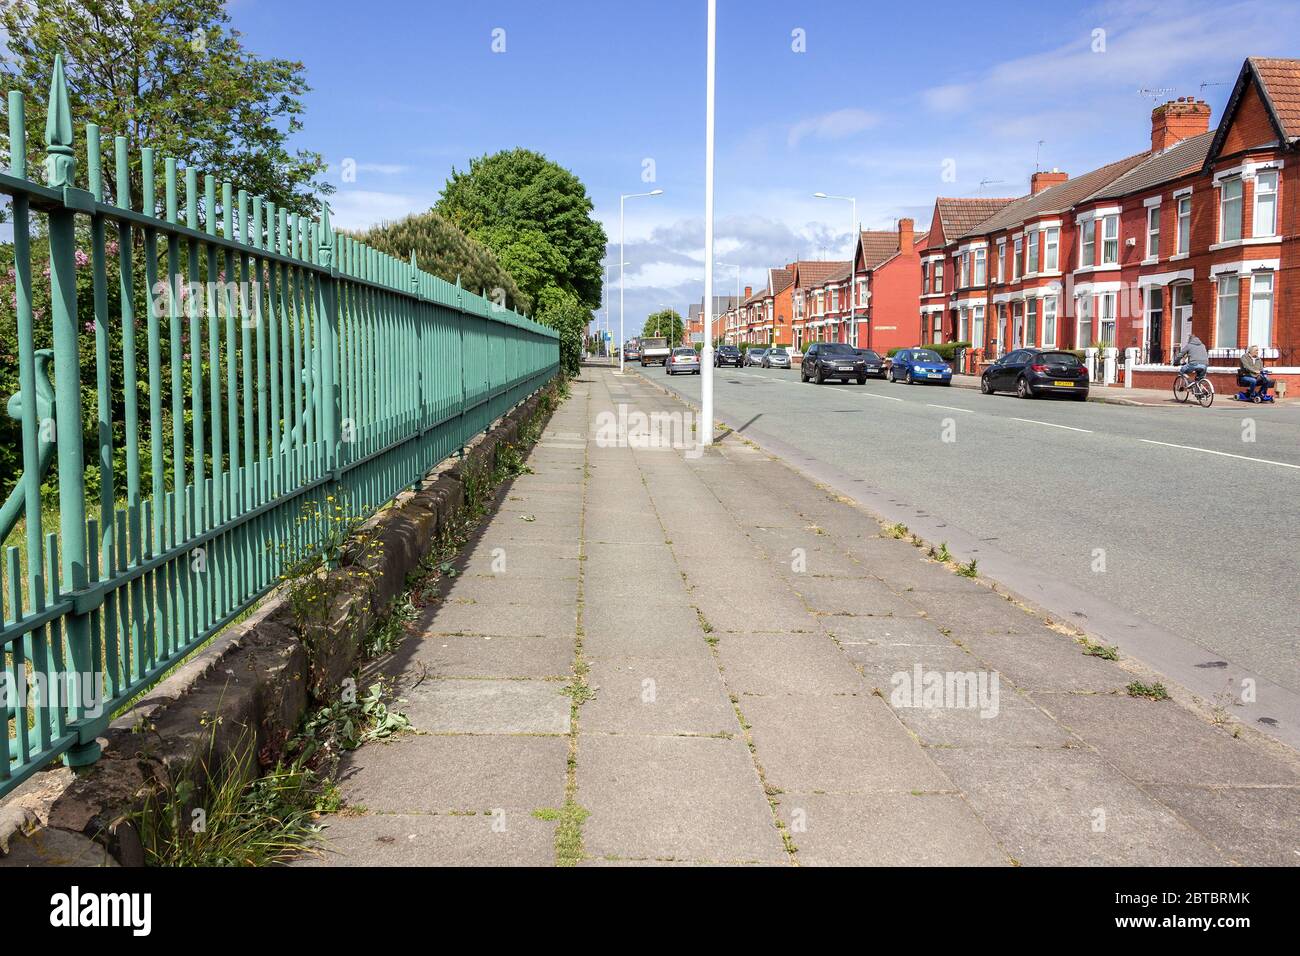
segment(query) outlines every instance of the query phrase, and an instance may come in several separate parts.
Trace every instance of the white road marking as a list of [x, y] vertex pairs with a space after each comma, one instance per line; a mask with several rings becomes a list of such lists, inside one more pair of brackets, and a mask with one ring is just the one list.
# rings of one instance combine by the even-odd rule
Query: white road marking
[[880, 395], [872, 392], [854, 392], [850, 393], [861, 397], [888, 400], [898, 402], [903, 402], [903, 399], [891, 396]]
[[1011, 420], [1042, 425], [1084, 433], [1092, 433], [1092, 430], [1073, 427], [1050, 422], [1011, 417]]
[[956, 407], [930, 403], [926, 403], [928, 407], [937, 408], [966, 413], [974, 413], [975, 410]]
[[1193, 450], [1214, 455], [1261, 463], [1269, 464], [1296, 469], [1300, 469], [1300, 465], [1234, 454], [1215, 450], [1145, 439], [1139, 439], [1144, 443], [1187, 450]]

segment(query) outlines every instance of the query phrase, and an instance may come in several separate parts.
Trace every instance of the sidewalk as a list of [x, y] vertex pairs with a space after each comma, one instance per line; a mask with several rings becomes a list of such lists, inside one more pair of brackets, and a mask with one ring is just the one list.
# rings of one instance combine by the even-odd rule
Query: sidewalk
[[[603, 447], [595, 439], [599, 413], [629, 409], [682, 414], [685, 407], [639, 376], [588, 367], [528, 460], [533, 472], [514, 480], [465, 552], [461, 574], [444, 582], [446, 594], [388, 664], [415, 732], [355, 752], [340, 781], [349, 811], [326, 819], [328, 848], [315, 864], [606, 864], [628, 861], [779, 864], [1297, 864], [1300, 847], [1300, 768], [1293, 752], [1231, 722], [1220, 724], [1180, 703], [1129, 697], [1130, 665], [1084, 655], [1081, 646], [984, 585], [957, 575], [907, 542], [884, 536], [875, 520], [734, 435], [696, 459], [674, 450]], [[900, 695], [920, 675], [914, 707]], [[952, 696], [962, 685], [983, 690], [968, 700]]]

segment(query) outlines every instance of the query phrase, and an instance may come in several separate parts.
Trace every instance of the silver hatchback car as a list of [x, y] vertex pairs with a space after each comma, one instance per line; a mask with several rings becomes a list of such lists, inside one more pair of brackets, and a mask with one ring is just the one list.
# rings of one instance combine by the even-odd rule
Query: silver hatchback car
[[761, 363], [762, 368], [791, 368], [791, 356], [789, 350], [783, 347], [774, 347], [767, 350], [764, 354]]
[[679, 373], [700, 374], [701, 366], [699, 355], [693, 347], [680, 347], [673, 349], [665, 363], [666, 374], [671, 375]]

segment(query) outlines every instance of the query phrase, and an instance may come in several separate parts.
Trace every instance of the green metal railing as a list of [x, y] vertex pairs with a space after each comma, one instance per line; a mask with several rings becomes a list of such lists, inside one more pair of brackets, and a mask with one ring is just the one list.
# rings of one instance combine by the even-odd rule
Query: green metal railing
[[[163, 161], [163, 211], [158, 215], [155, 154], [142, 149], [143, 205], [132, 209], [127, 142], [116, 137], [114, 203], [105, 203], [99, 129], [86, 127], [87, 189], [77, 188], [71, 116], [60, 57], [50, 86], [45, 185], [28, 180], [22, 95], [9, 95], [10, 172], [0, 174], [0, 195], [11, 197], [14, 297], [0, 306], [2, 321], [11, 306], [17, 325], [19, 388], [8, 409], [21, 423], [22, 473], [0, 512], [0, 542], [24, 521], [23, 547], [5, 547], [0, 577], [6, 610], [0, 640], [6, 733], [0, 734], [0, 796], [60, 756], [70, 767], [92, 763], [110, 715], [272, 588], [288, 566], [320, 549], [336, 511], [359, 517], [380, 507], [558, 372], [557, 332], [480, 297], [330, 229], [328, 208], [319, 221], [304, 219], [225, 184], [186, 168], [182, 193], [176, 161]], [[49, 243], [48, 290], [33, 287], [32, 234]], [[57, 533], [41, 527], [51, 489], [57, 489]], [[89, 303], [76, 281], [90, 269]], [[98, 471], [98, 494], [87, 494], [87, 476]], [[83, 384], [81, 365], [94, 362], [94, 379]], [[48, 308], [33, 308], [36, 295], [48, 291]]]

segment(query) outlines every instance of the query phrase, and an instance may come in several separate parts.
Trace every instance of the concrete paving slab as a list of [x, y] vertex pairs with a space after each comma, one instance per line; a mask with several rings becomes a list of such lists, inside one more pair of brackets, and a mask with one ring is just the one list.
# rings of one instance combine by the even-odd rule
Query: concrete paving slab
[[927, 751], [965, 794], [969, 803], [1013, 860], [1026, 865], [1120, 865], [1127, 866], [1223, 864], [1223, 857], [1170, 810], [1150, 797], [1096, 754], [1081, 748], [1064, 749], [960, 748]]
[[1181, 785], [1157, 785], [1146, 788], [1155, 798], [1176, 812], [1195, 829], [1224, 852], [1232, 863], [1247, 866], [1296, 866], [1300, 861], [1300, 787], [1208, 787]]
[[868, 578], [821, 578], [795, 575], [792, 580], [793, 587], [812, 610], [827, 614], [846, 614], [856, 616], [904, 616], [915, 611], [904, 598], [892, 592], [880, 581]]
[[833, 635], [841, 645], [862, 644], [887, 644], [952, 646], [952, 640], [940, 631], [937, 625], [925, 618], [913, 615], [902, 615], [891, 617], [853, 617], [835, 616], [822, 618], [820, 622], [824, 630]]
[[774, 590], [766, 594], [748, 594], [725, 588], [698, 586], [691, 589], [691, 599], [716, 632], [812, 632], [817, 630], [817, 619], [805, 609], [800, 601], [789, 591]]
[[499, 565], [504, 570], [497, 574], [466, 574], [444, 579], [440, 582], [444, 604], [451, 604], [468, 602], [510, 604], [530, 604], [555, 602], [576, 607], [578, 588], [577, 572], [571, 576], [557, 576], [545, 578], [513, 574], [511, 567], [510, 556], [507, 551]]
[[474, 633], [507, 636], [574, 636], [576, 632], [576, 603], [499, 604], [494, 602], [486, 601], [479, 603], [465, 603], [447, 602], [434, 607], [426, 626], [426, 634]]
[[880, 699], [870, 696], [777, 696], [741, 698], [740, 709], [751, 728], [758, 761], [764, 768], [768, 783], [787, 793], [827, 792], [856, 793], [887, 791], [947, 791], [951, 785]]
[[508, 734], [569, 734], [571, 698], [564, 693], [564, 684], [556, 681], [471, 679], [432, 679], [416, 683], [418, 677], [400, 684], [401, 709], [410, 719], [413, 729], [433, 733]]
[[695, 609], [687, 604], [683, 602], [648, 609], [639, 605], [587, 603], [583, 612], [584, 635], [583, 653], [592, 660], [626, 657], [657, 659], [711, 659], [709, 646]]
[[578, 802], [591, 812], [583, 827], [584, 849], [589, 856], [649, 859], [786, 861], [787, 855], [744, 742], [739, 739], [590, 735], [580, 734], [578, 748]]
[[1002, 673], [1004, 677], [1019, 686], [1037, 692], [1065, 691], [1099, 694], [1109, 694], [1123, 689], [1133, 677], [1114, 663], [1084, 654], [1081, 646], [1067, 636], [1053, 633], [1043, 637], [1011, 636], [976, 636], [963, 638], [962, 642], [980, 661]]
[[717, 649], [723, 668], [723, 678], [731, 692], [743, 695], [827, 694], [855, 694], [867, 691], [861, 676], [829, 637], [819, 633], [795, 634], [727, 634], [719, 638]]
[[1007, 866], [1010, 860], [960, 795], [946, 794], [875, 793], [850, 795], [804, 794], [779, 797], [778, 814], [790, 829], [800, 866]]
[[595, 660], [591, 663], [588, 683], [596, 695], [584, 704], [580, 714], [583, 733], [733, 735], [740, 733], [736, 717], [714, 662], [706, 656], [692, 655], [676, 659], [616, 657]]
[[[1098, 750], [1103, 757], [1136, 781], [1207, 786], [1258, 785], [1300, 785], [1300, 777], [1294, 756], [1233, 737], [1228, 729], [1214, 726], [1173, 701], [1155, 701], [1123, 695], [1110, 696], [1054, 694], [1035, 694], [1033, 698], [1058, 720]], [[1169, 746], [1171, 740], [1179, 741], [1176, 747]]]
[[376, 813], [445, 813], [455, 811], [488, 812], [500, 807], [529, 812], [534, 809], [560, 806], [564, 799], [569, 742], [567, 738], [517, 735], [461, 735], [407, 734], [366, 746], [344, 756], [340, 766], [339, 787], [348, 805]]
[[458, 561], [466, 574], [494, 574], [494, 562], [498, 567], [500, 559], [504, 554], [509, 574], [516, 576], [549, 577], [561, 569], [564, 576], [577, 574], [579, 550], [577, 541], [528, 543], [506, 540], [501, 536], [492, 535], [479, 538]]
[[539, 820], [522, 810], [495, 816], [376, 814], [330, 817], [322, 837], [321, 854], [301, 856], [295, 866], [546, 866], [555, 864], [554, 822]]
[[419, 672], [429, 677], [569, 678], [574, 654], [574, 637], [568, 636], [441, 635], [427, 634], [403, 644], [398, 661], [401, 669], [413, 673]]

